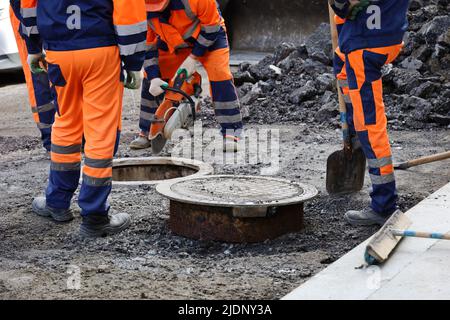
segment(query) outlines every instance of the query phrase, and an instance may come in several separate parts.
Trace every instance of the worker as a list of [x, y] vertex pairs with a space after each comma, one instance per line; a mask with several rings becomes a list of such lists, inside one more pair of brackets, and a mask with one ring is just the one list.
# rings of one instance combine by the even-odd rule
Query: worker
[[397, 204], [398, 198], [391, 149], [387, 129], [387, 119], [383, 100], [381, 67], [394, 61], [399, 54], [403, 46], [403, 37], [407, 29], [407, 12], [409, 4], [409, 0], [382, 0], [378, 1], [360, 0], [328, 0], [335, 12], [341, 19], [345, 19], [339, 29], [339, 49], [345, 57], [345, 72], [347, 77], [353, 117], [353, 126], [367, 158], [372, 185], [371, 200], [371, 205], [361, 211], [351, 210], [345, 214], [346, 221], [354, 225], [366, 225], [383, 224], [398, 209]]
[[201, 63], [206, 70], [210, 83], [212, 100], [214, 105], [216, 118], [221, 126], [221, 132], [224, 139], [224, 151], [237, 151], [238, 142], [241, 135], [243, 126], [240, 106], [229, 63], [229, 46], [224, 21], [215, 0], [146, 0], [148, 15], [149, 30], [148, 37], [148, 48], [145, 64], [146, 78], [143, 83], [139, 126], [141, 131], [139, 137], [131, 143], [130, 147], [134, 149], [142, 149], [150, 147], [151, 143], [148, 137], [151, 123], [158, 105], [154, 99], [164, 93], [162, 87], [167, 85], [167, 81], [175, 76], [179, 70], [185, 69], [190, 77], [195, 71], [197, 63]]
[[21, 32], [20, 0], [10, 0], [10, 17], [22, 65], [28, 91], [28, 95], [34, 120], [41, 133], [41, 140], [44, 148], [48, 151], [50, 151], [51, 128], [54, 121], [55, 109], [48, 76], [45, 72], [34, 74], [30, 71], [27, 62], [28, 53], [25, 41]]
[[[85, 140], [84, 150], [85, 156], [81, 186], [78, 198], [82, 219], [80, 230], [82, 236], [102, 236], [120, 232], [130, 226], [130, 216], [124, 212], [109, 216], [110, 206], [107, 200], [111, 190], [113, 157], [120, 135], [122, 102], [124, 85], [131, 89], [138, 89], [143, 76], [141, 72], [144, 60], [147, 28], [144, 0], [60, 0], [56, 6], [53, 1], [21, 0], [25, 36], [29, 54], [28, 61], [32, 71], [41, 72], [47, 64], [49, 78], [56, 91], [57, 114], [55, 118], [51, 140], [51, 163], [49, 180], [45, 197], [36, 197], [32, 204], [33, 211], [40, 216], [50, 217], [59, 222], [69, 222], [73, 217], [70, 207], [72, 197], [78, 186], [81, 166], [81, 148], [83, 133]], [[44, 58], [43, 47], [46, 53]]]

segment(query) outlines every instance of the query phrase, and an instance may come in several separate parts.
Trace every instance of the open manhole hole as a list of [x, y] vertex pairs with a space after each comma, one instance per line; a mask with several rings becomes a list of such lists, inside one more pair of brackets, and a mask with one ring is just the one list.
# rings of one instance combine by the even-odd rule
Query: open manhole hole
[[216, 175], [214, 176], [194, 177], [179, 181], [162, 183], [156, 187], [157, 192], [170, 199], [170, 211], [169, 228], [176, 234], [190, 238], [196, 239], [243, 243], [244, 242], [261, 242], [269, 239], [273, 239], [287, 233], [300, 231], [303, 227], [304, 202], [313, 198], [318, 194], [317, 190], [312, 186], [287, 180], [269, 177], [245, 176]]
[[187, 177], [197, 177], [212, 174], [213, 170], [212, 166], [200, 161], [188, 159], [167, 157], [155, 157], [153, 158], [127, 158], [114, 160], [113, 165], [113, 184], [125, 186], [148, 185], [155, 185], [164, 181], [172, 180], [176, 180]]

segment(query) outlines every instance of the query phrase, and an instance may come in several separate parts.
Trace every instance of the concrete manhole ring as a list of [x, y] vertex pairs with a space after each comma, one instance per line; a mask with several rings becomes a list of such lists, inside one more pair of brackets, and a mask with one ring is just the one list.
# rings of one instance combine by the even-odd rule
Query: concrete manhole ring
[[168, 157], [141, 157], [137, 158], [129, 158], [115, 159], [113, 162], [113, 186], [130, 186], [157, 185], [163, 182], [178, 181], [186, 178], [197, 177], [211, 174], [215, 171], [212, 166], [204, 162], [196, 160], [182, 158]]
[[260, 242], [270, 239], [274, 239], [286, 233], [302, 231], [303, 226], [304, 202], [313, 198], [318, 194], [317, 189], [309, 185], [271, 177], [252, 176], [211, 175], [213, 176], [193, 177], [178, 181], [161, 183], [156, 188], [157, 192], [170, 199], [170, 207], [169, 228], [176, 234], [195, 239], [242, 243], [247, 242]]

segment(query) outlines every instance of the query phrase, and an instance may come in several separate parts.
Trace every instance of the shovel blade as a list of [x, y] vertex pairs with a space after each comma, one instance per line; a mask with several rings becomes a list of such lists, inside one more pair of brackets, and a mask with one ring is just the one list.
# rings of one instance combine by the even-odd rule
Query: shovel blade
[[155, 155], [157, 155], [161, 153], [164, 148], [166, 144], [167, 140], [163, 135], [162, 133], [158, 133], [152, 140], [151, 138], [151, 143], [152, 153]]
[[329, 194], [344, 194], [357, 192], [363, 189], [366, 166], [366, 159], [362, 149], [361, 148], [352, 149], [352, 155], [351, 159], [346, 156], [345, 150], [337, 151], [330, 155], [327, 162], [326, 188]]

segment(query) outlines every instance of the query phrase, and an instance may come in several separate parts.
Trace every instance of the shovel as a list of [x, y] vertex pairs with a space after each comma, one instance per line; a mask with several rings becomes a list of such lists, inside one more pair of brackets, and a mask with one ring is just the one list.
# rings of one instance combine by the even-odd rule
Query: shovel
[[[337, 151], [331, 154], [328, 158], [327, 163], [326, 188], [329, 194], [342, 194], [358, 192], [363, 188], [366, 168], [366, 159], [361, 147], [354, 148], [349, 132], [346, 114], [347, 111], [345, 102], [338, 87], [339, 105], [339, 109], [341, 116], [341, 123], [343, 135], [343, 150]], [[330, 6], [329, 8], [330, 22], [333, 47], [336, 51], [338, 39], [336, 26], [334, 20], [334, 13]]]

